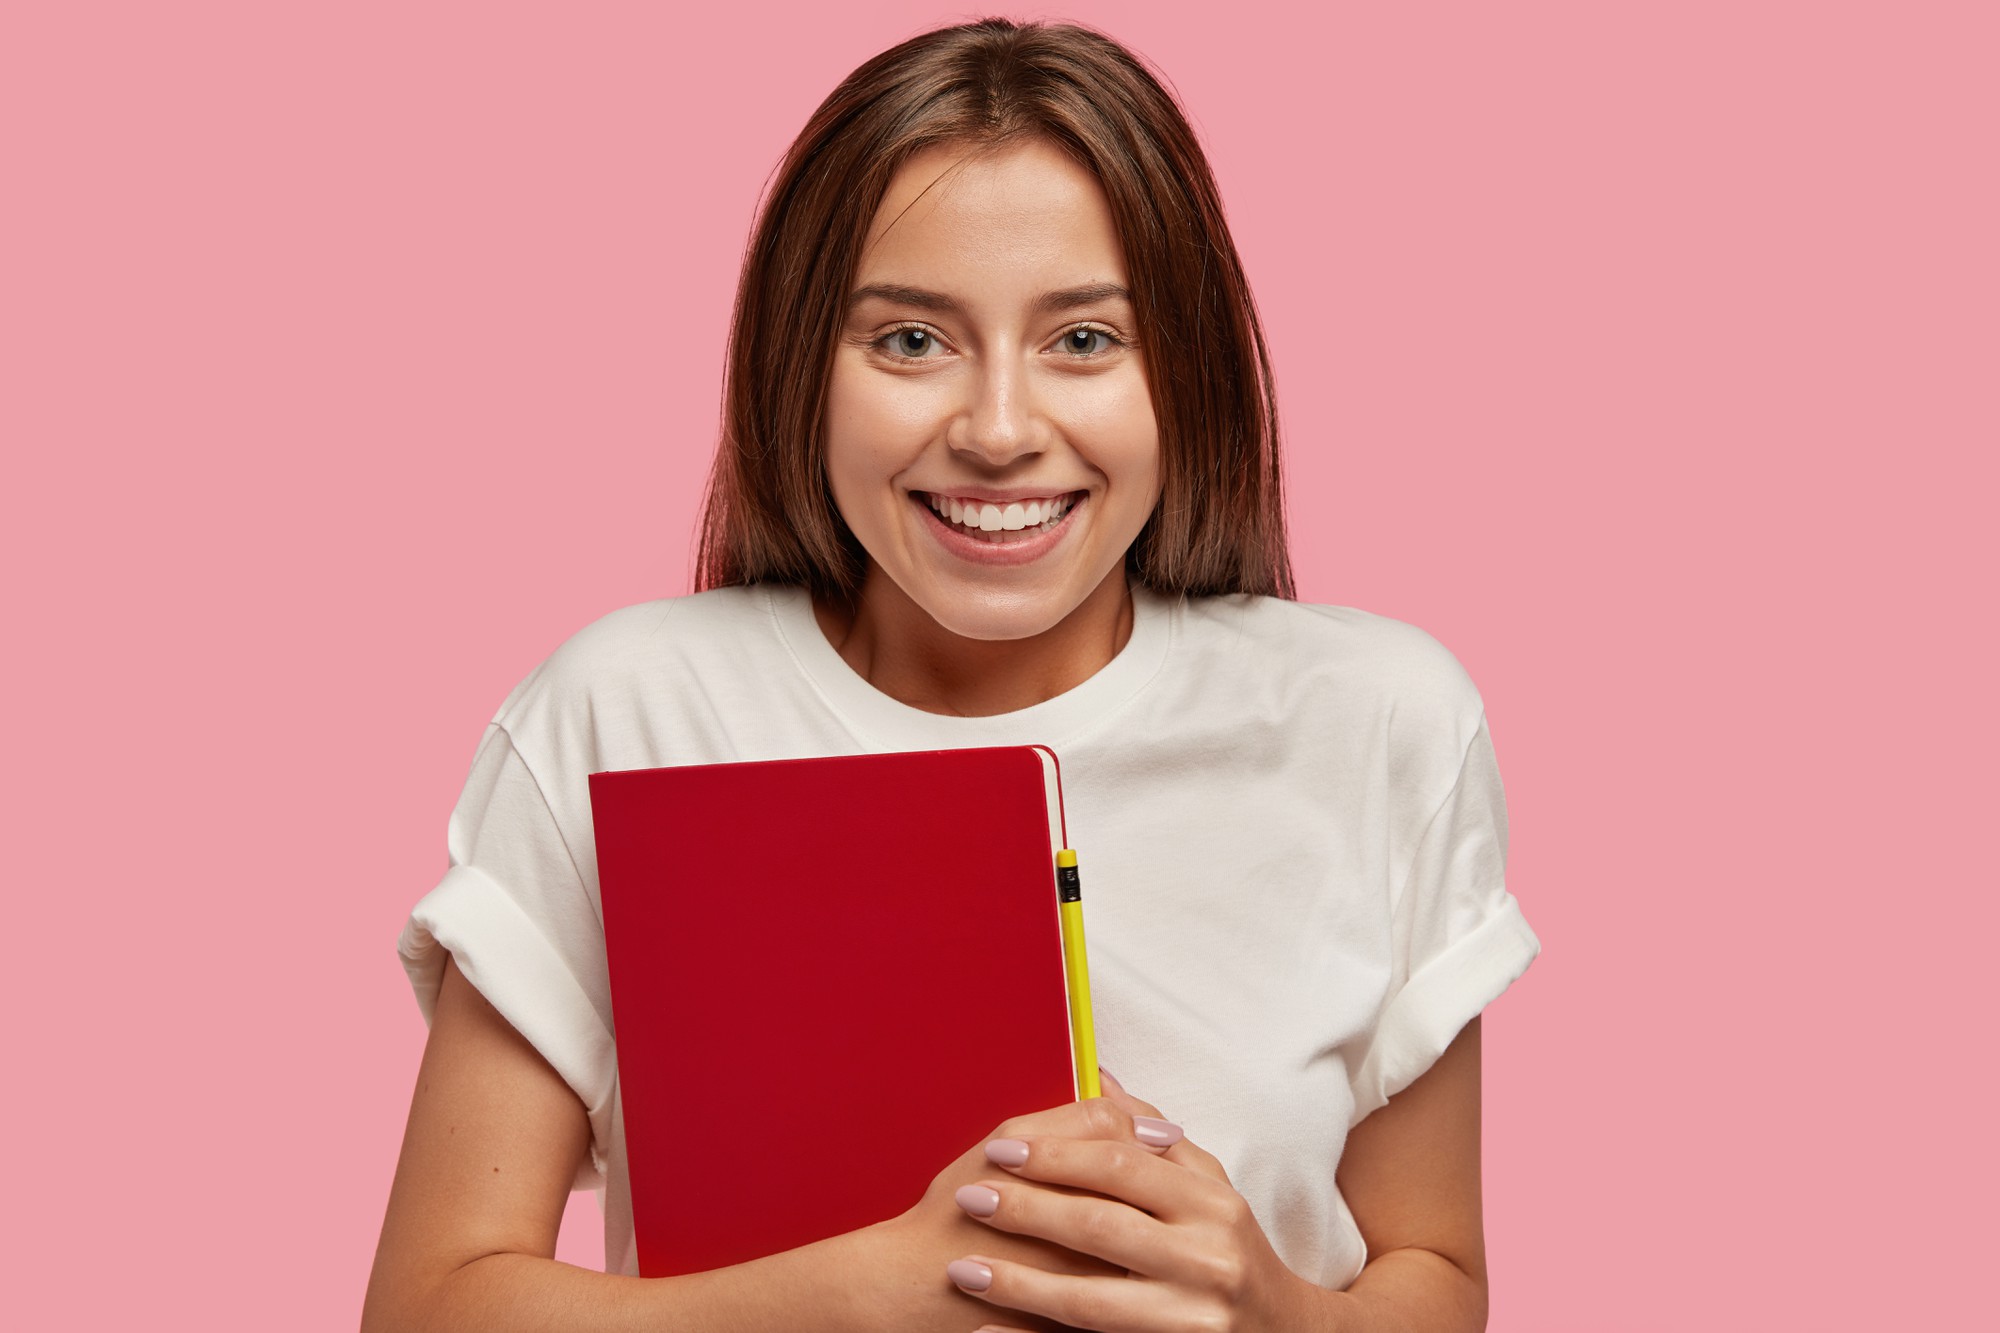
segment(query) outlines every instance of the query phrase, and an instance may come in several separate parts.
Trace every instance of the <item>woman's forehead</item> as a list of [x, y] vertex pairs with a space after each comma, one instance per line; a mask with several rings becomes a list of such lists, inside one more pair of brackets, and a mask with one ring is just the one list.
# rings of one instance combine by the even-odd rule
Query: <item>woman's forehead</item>
[[1079, 288], [1095, 284], [1125, 285], [1124, 256], [1107, 198], [1096, 177], [1048, 140], [1028, 139], [995, 150], [943, 144], [913, 155], [894, 176], [871, 223], [857, 270], [855, 287], [898, 286], [950, 291], [949, 282], [1001, 289], [1028, 284], [1037, 298], [1046, 290]]

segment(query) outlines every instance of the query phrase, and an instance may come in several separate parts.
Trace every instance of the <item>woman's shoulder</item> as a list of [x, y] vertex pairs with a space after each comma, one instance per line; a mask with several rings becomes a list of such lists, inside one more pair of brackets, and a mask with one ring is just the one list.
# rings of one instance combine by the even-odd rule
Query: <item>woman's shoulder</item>
[[570, 634], [512, 689], [493, 720], [510, 729], [553, 709], [606, 705], [619, 699], [667, 687], [708, 670], [735, 670], [768, 651], [763, 640], [772, 633], [772, 598], [788, 591], [751, 586], [722, 588], [630, 604], [601, 615]]
[[1477, 689], [1455, 654], [1427, 630], [1409, 622], [1350, 606], [1308, 603], [1267, 596], [1234, 595], [1186, 599], [1184, 618], [1190, 644], [1198, 650], [1226, 655], [1246, 666], [1258, 661], [1277, 671], [1334, 674], [1349, 685], [1366, 682], [1401, 693], [1455, 702], [1477, 701]]
[[1229, 679], [1237, 693], [1258, 695], [1303, 722], [1310, 713], [1351, 725], [1371, 719], [1403, 739], [1460, 752], [1484, 719], [1484, 702], [1476, 685], [1456, 655], [1429, 631], [1407, 621], [1349, 606], [1306, 603], [1265, 596], [1189, 597], [1181, 615], [1187, 660], [1199, 679]]

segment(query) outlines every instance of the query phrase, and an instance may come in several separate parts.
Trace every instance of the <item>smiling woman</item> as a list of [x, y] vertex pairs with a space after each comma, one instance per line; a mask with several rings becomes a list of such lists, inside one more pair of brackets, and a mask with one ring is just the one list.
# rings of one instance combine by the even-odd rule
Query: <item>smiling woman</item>
[[[618, 610], [581, 631], [509, 694], [483, 740], [451, 824], [452, 869], [412, 913], [399, 947], [432, 1031], [370, 1287], [366, 1327], [924, 1329], [990, 1327], [1126, 1330], [1473, 1329], [1484, 1324], [1487, 1285], [1479, 1205], [1479, 1015], [1540, 948], [1505, 886], [1506, 810], [1480, 695], [1447, 650], [1417, 628], [1356, 610], [1291, 602], [1270, 375], [1261, 332], [1207, 164], [1177, 106], [1130, 52], [1088, 29], [987, 21], [922, 35], [866, 63], [833, 92], [789, 151], [759, 218], [738, 289], [721, 438], [704, 523], [699, 592]], [[638, 1279], [587, 786], [594, 770], [1022, 743], [1053, 746], [1094, 868], [1089, 968], [1107, 1096], [1053, 1107], [1021, 1107], [939, 1172], [909, 1211], [844, 1236], [710, 1274]], [[570, 1186], [604, 1191], [608, 1275], [584, 1274], [549, 1259]], [[810, 884], [745, 885], [779, 915]], [[807, 1134], [813, 1094], [772, 1070], [772, 1096], [795, 1098]], [[990, 1033], [972, 1032], [946, 1059], [976, 1062]]]
[[[1126, 557], [1158, 505], [1160, 444], [1117, 231], [1096, 179], [1046, 139], [1032, 138], [981, 153], [953, 144], [916, 153], [892, 181], [869, 230], [844, 336], [833, 359], [825, 420], [826, 473], [835, 507], [866, 555], [853, 609], [823, 602], [821, 619], [845, 660], [880, 690], [897, 697], [923, 692], [920, 681], [898, 679], [897, 667], [914, 657], [934, 662], [952, 639], [1037, 645], [1038, 670], [997, 673], [1004, 695], [984, 701], [995, 712], [1011, 711], [1082, 683], [1123, 647], [1131, 626]], [[883, 642], [919, 645], [916, 653], [878, 653]]]
[[[1142, 377], [1159, 439], [1162, 500], [1131, 544], [1126, 566], [1140, 583], [1176, 593], [1292, 595], [1284, 532], [1276, 406], [1264, 337], [1207, 159], [1171, 96], [1130, 52], [1086, 28], [1010, 25], [998, 20], [928, 33], [863, 63], [827, 98], [793, 144], [775, 178], [743, 266], [725, 386], [725, 426], [702, 536], [700, 587], [779, 580], [840, 600], [855, 596], [868, 551], [843, 524], [825, 482], [833, 380], [863, 343], [885, 346], [884, 361], [979, 356], [981, 342], [955, 343], [939, 321], [1012, 317], [1022, 337], [1031, 314], [1056, 335], [1094, 326], [1104, 335], [1065, 350], [1105, 353], [1104, 369]], [[971, 311], [964, 304], [997, 275], [1016, 309]], [[1014, 186], [1037, 189], [1036, 204], [1063, 209], [1062, 223], [1032, 218], [1029, 205], [1001, 197]], [[895, 254], [942, 275], [928, 283], [890, 262]], [[947, 236], [970, 222], [1001, 231]], [[919, 331], [899, 348], [888, 344], [901, 328]]]

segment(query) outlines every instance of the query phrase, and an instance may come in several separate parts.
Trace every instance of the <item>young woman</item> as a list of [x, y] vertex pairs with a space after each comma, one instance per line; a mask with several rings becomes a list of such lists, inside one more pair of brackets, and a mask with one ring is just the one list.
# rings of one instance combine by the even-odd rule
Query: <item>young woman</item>
[[[1451, 655], [1419, 629], [1354, 610], [1291, 602], [1265, 345], [1206, 162], [1172, 99], [1128, 52], [1089, 30], [988, 21], [926, 34], [868, 61], [830, 96], [786, 156], [742, 270], [697, 595], [628, 607], [585, 628], [514, 689], [487, 730], [451, 824], [451, 870], [415, 910], [399, 945], [431, 1029], [363, 1319], [366, 1328], [1266, 1330], [1483, 1327], [1487, 1300], [1479, 1196], [1479, 1012], [1525, 969], [1539, 947], [1504, 886], [1505, 808], [1479, 695]], [[1006, 743], [1049, 743], [1062, 757], [1070, 818], [1090, 831], [1092, 979], [1107, 1097], [1019, 1112], [940, 1170], [920, 1203], [867, 1229], [712, 1274], [637, 1279], [586, 783], [594, 770]], [[571, 1187], [605, 1188], [608, 1275], [550, 1259]], [[776, 1068], [766, 1088], [813, 1134], [812, 1096]]]

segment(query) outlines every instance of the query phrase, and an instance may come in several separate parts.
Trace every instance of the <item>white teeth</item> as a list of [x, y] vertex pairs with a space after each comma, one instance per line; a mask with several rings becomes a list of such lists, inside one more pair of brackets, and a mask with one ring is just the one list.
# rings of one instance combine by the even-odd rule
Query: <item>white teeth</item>
[[1035, 529], [1046, 532], [1053, 529], [1072, 505], [1072, 496], [1066, 495], [1009, 503], [1002, 505], [930, 493], [925, 497], [933, 510], [954, 524], [990, 542], [1008, 540], [1000, 534]]

